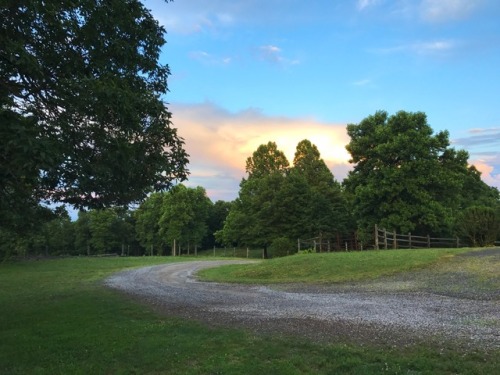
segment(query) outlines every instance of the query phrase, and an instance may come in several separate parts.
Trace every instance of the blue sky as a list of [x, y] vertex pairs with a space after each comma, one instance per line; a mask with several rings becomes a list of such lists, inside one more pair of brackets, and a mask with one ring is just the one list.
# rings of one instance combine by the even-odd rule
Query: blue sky
[[319, 0], [314, 1], [280, 0], [176, 0], [167, 4], [162, 0], [148, 0], [144, 3], [167, 30], [167, 42], [160, 60], [169, 64], [172, 73], [169, 83], [170, 92], [165, 98], [173, 115], [174, 125], [185, 139], [190, 159], [190, 186], [204, 186], [212, 199], [232, 200], [237, 196], [239, 183], [244, 174], [245, 160], [260, 144], [275, 140], [291, 161], [296, 143], [306, 138], [315, 143], [337, 179], [342, 181], [350, 167], [344, 146], [349, 140], [345, 132], [346, 123], [357, 123], [379, 109], [392, 114], [400, 110], [425, 112], [434, 131], [449, 130], [453, 147], [469, 150], [471, 160], [483, 173], [483, 179], [490, 185], [500, 187], [500, 0]]

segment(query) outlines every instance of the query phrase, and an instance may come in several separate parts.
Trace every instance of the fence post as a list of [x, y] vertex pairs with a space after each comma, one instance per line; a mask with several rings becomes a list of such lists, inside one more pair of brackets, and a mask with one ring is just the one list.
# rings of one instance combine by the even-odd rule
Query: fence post
[[249, 258], [249, 249], [247, 246], [247, 248], [246, 251], [247, 249], [246, 253], [246, 257]]
[[298, 245], [297, 252], [300, 252], [300, 239], [298, 239], [297, 242], [297, 247]]
[[459, 248], [460, 242], [459, 237], [456, 237], [456, 247]]
[[397, 238], [396, 231], [394, 228], [393, 237], [393, 249], [397, 249]]
[[427, 247], [429, 248], [431, 247], [431, 243], [430, 236], [428, 233], [427, 238]]
[[409, 249], [412, 249], [412, 245], [411, 232], [408, 233], [409, 241]]
[[213, 254], [214, 258], [216, 255], [216, 249], [215, 251], [216, 248], [214, 244], [213, 250]]
[[382, 230], [384, 231], [384, 249], [387, 250], [388, 248], [387, 234], [387, 230], [386, 229]]
[[375, 250], [379, 250], [379, 245], [378, 230], [378, 226], [379, 225], [375, 224]]

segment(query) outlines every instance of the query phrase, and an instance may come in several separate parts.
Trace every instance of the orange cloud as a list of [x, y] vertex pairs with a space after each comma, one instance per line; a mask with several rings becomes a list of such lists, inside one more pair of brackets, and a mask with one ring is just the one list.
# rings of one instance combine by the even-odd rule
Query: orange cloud
[[349, 155], [344, 147], [349, 141], [344, 124], [335, 124], [323, 123], [311, 118], [295, 118], [267, 116], [256, 110], [250, 109], [234, 113], [225, 110], [211, 103], [206, 102], [201, 104], [174, 104], [170, 106], [173, 116], [173, 123], [186, 142], [186, 149], [190, 156], [190, 184], [204, 186], [212, 199], [232, 200], [238, 195], [238, 184], [245, 175], [245, 160], [262, 144], [274, 140], [292, 164], [296, 146], [302, 139], [308, 139], [318, 147], [322, 157], [333, 172], [337, 180], [342, 180], [349, 169]]
[[476, 160], [472, 160], [471, 163], [473, 165], [481, 172], [481, 177], [484, 182], [491, 186], [498, 187], [500, 188], [500, 173], [494, 174], [495, 167], [490, 164], [490, 161], [483, 159]]

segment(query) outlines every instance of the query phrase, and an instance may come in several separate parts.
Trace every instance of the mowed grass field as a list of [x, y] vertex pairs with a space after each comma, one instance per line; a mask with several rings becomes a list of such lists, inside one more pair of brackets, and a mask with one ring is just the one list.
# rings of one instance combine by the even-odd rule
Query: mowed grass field
[[[500, 367], [500, 352], [460, 351], [451, 343], [445, 347], [435, 347], [430, 344], [420, 344], [405, 348], [370, 345], [358, 346], [350, 343], [320, 344], [301, 338], [260, 335], [250, 332], [228, 328], [211, 328], [200, 323], [162, 315], [149, 307], [102, 286], [102, 281], [106, 276], [123, 269], [177, 261], [186, 261], [190, 258], [141, 257], [137, 258], [75, 258], [7, 263], [0, 265], [0, 374], [317, 374], [495, 374]], [[372, 278], [397, 272], [430, 267], [445, 267], [460, 250], [432, 250], [428, 251], [391, 251], [384, 254], [372, 252], [294, 256], [241, 267], [224, 268], [225, 279], [240, 277], [247, 282], [287, 280], [324, 283]], [[381, 259], [391, 253], [392, 257]]]

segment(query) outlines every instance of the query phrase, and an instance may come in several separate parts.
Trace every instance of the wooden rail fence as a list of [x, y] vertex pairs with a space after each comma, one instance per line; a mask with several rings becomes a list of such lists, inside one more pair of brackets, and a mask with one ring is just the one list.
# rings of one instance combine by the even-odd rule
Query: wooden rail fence
[[438, 247], [445, 248], [456, 247], [456, 248], [460, 247], [460, 240], [458, 237], [452, 238], [445, 238], [431, 237], [430, 235], [422, 236], [412, 235], [411, 233], [405, 234], [398, 234], [396, 231], [390, 232], [385, 229], [381, 229], [375, 224], [375, 249], [405, 249], [403, 248], [412, 249]]

